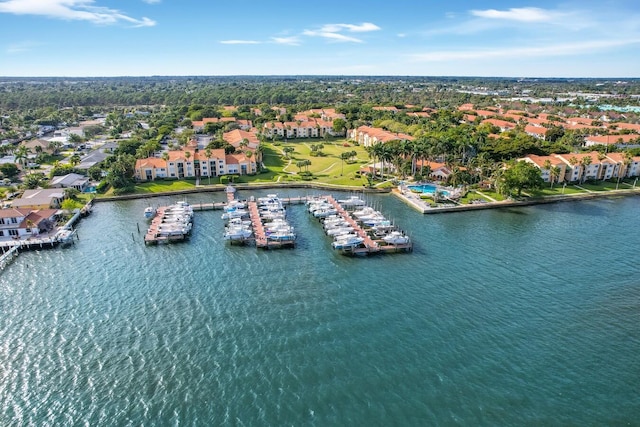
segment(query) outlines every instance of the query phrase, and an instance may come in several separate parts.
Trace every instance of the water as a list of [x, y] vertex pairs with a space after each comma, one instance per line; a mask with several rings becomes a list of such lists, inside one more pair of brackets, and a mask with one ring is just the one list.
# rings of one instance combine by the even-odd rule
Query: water
[[[135, 223], [144, 226], [143, 211], [149, 200], [98, 204], [93, 215], [80, 223], [79, 242], [69, 249], [24, 253], [0, 275], [0, 425], [89, 425], [93, 426], [164, 425], [637, 425], [640, 412], [640, 279], [637, 256], [640, 239], [639, 198], [600, 200], [515, 209], [423, 216], [390, 195], [370, 199], [412, 235], [414, 253], [362, 258], [343, 257], [330, 249], [330, 241], [302, 206], [291, 206], [289, 218], [299, 237], [297, 249], [272, 251], [228, 245], [223, 239], [221, 211], [196, 212], [193, 237], [186, 243], [145, 248]], [[224, 194], [189, 197], [189, 201], [222, 201]], [[172, 203], [173, 199], [153, 199], [151, 203]]]
[[[408, 188], [412, 190], [417, 191], [428, 194], [432, 194], [439, 188], [435, 185], [429, 184], [422, 184], [420, 185], [412, 185], [408, 187]], [[441, 190], [441, 193], [446, 196], [449, 193], [445, 190]]]

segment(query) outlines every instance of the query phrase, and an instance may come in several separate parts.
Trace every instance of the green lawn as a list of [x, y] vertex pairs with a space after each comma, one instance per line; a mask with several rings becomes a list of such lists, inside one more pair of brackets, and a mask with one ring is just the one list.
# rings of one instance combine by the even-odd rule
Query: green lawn
[[[306, 171], [307, 167], [298, 168], [297, 163], [303, 160], [308, 160], [312, 163], [308, 166], [308, 171], [312, 174], [314, 182], [342, 185], [360, 186], [366, 181], [355, 173], [363, 166], [369, 162], [369, 157], [364, 147], [354, 145], [343, 139], [330, 142], [319, 140], [310, 139], [290, 141], [276, 145], [269, 143], [263, 143], [263, 160], [265, 165], [274, 175], [274, 181], [279, 176], [281, 181], [301, 180], [300, 172]], [[353, 151], [357, 153], [353, 161], [347, 162], [340, 159], [341, 153]], [[319, 156], [312, 156], [311, 146], [322, 143], [324, 146], [321, 151], [323, 154]], [[282, 150], [286, 147], [291, 147], [294, 151], [287, 157]]]
[[165, 192], [195, 189], [195, 180], [176, 180], [174, 181], [159, 181], [147, 182], [139, 183], [135, 185], [135, 192], [139, 194], [145, 194]]
[[[577, 184], [581, 187], [591, 191], [610, 191], [616, 189], [616, 183], [614, 182], [601, 181], [594, 184], [592, 183], [587, 183]], [[627, 186], [623, 185], [622, 180], [618, 188], [621, 189], [628, 188]]]
[[546, 186], [538, 190], [526, 190], [527, 193], [531, 195], [531, 197], [541, 197], [552, 196], [567, 195], [585, 193], [585, 191], [578, 188], [572, 185], [567, 185], [564, 189], [562, 185], [556, 185], [552, 188]]
[[491, 200], [473, 191], [469, 191], [464, 197], [458, 201], [462, 204], [471, 204], [472, 201], [479, 200], [486, 202], [491, 202]]

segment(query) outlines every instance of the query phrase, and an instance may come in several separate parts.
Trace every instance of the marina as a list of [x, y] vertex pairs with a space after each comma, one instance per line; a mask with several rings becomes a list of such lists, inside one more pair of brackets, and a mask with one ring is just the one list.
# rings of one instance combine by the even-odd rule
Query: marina
[[158, 208], [144, 238], [146, 244], [152, 244], [165, 243], [185, 240], [190, 235], [193, 224], [193, 211], [190, 205], [183, 200], [172, 205], [164, 207]]
[[[386, 218], [382, 214], [371, 207], [365, 206], [365, 202], [355, 196], [337, 201], [329, 195], [308, 200], [309, 211], [313, 216], [321, 220], [326, 234], [334, 239], [332, 243], [333, 248], [347, 254], [365, 255], [379, 253], [402, 252], [410, 252], [413, 246], [408, 236], [399, 230]], [[346, 208], [351, 208], [349, 213]]]

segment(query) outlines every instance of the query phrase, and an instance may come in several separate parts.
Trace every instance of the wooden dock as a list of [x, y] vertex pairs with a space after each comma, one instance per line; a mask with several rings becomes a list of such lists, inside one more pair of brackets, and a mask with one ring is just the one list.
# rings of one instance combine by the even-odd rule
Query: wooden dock
[[402, 244], [398, 244], [388, 243], [383, 240], [374, 240], [364, 228], [330, 195], [324, 197], [336, 210], [340, 216], [350, 225], [358, 236], [364, 239], [362, 244], [354, 247], [347, 247], [339, 250], [343, 253], [348, 254], [364, 255], [382, 253], [380, 254], [403, 252], [412, 252], [413, 246], [410, 240], [406, 243]]

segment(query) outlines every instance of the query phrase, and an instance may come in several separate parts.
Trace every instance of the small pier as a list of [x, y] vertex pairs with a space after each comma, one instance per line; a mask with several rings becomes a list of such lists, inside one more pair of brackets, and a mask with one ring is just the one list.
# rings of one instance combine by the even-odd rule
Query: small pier
[[14, 246], [9, 249], [9, 250], [5, 252], [0, 255], [0, 270], [4, 270], [4, 268], [14, 260], [19, 254], [18, 250], [19, 248], [18, 246]]
[[182, 241], [188, 238], [191, 231], [192, 225], [193, 211], [190, 205], [185, 202], [180, 202], [170, 206], [158, 208], [144, 238], [144, 242], [149, 245]]
[[[409, 238], [395, 227], [378, 212], [370, 208], [365, 208], [376, 214], [378, 226], [364, 220], [356, 218], [351, 214], [337, 201], [329, 195], [313, 199], [318, 203], [323, 203], [329, 206], [335, 214], [325, 218], [325, 231], [334, 238], [333, 247], [345, 254], [365, 255], [382, 253], [407, 252], [412, 251], [412, 244]], [[339, 223], [339, 225], [326, 227], [329, 218]], [[337, 232], [332, 235], [331, 231]], [[316, 211], [313, 216], [317, 216]]]

